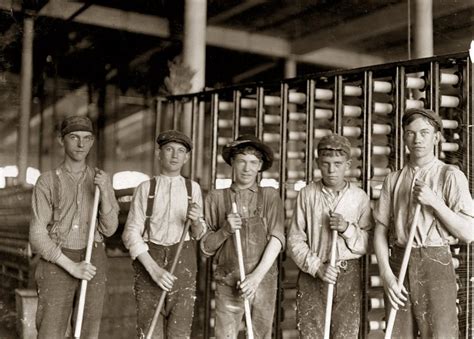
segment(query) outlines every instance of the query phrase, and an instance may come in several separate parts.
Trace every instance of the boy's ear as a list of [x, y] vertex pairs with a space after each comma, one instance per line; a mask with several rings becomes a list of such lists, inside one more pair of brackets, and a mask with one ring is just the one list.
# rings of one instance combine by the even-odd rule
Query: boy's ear
[[347, 159], [346, 162], [346, 168], [349, 169], [350, 169], [352, 163], [352, 159]]
[[63, 139], [64, 137], [58, 134], [57, 136], [57, 140], [60, 145], [63, 146], [64, 146], [64, 139]]

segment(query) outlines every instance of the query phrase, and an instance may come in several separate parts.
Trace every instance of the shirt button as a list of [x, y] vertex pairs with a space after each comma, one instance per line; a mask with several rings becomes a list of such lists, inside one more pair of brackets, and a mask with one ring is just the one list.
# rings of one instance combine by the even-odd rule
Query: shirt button
[[73, 225], [73, 229], [77, 229], [80, 227], [77, 225]]

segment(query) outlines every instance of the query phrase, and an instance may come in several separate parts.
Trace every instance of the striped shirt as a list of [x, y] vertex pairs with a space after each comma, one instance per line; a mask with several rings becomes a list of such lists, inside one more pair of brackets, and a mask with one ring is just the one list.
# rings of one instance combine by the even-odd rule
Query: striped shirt
[[[32, 201], [32, 217], [30, 225], [29, 239], [33, 250], [41, 255], [44, 259], [54, 263], [58, 260], [61, 254], [61, 248], [74, 249], [84, 249], [87, 245], [88, 230], [93, 204], [95, 187], [93, 182], [95, 173], [91, 167], [87, 166], [78, 179], [71, 174], [63, 164], [57, 169], [43, 173], [39, 178], [33, 190]], [[114, 207], [104, 215], [99, 208], [95, 240], [102, 241], [104, 236], [112, 236], [118, 226], [118, 217], [119, 207], [114, 194], [113, 187], [109, 185], [109, 198], [114, 199], [110, 204]], [[54, 225], [53, 199], [57, 199], [59, 214], [58, 222]], [[59, 192], [55, 192], [55, 181]], [[59, 193], [58, 197], [54, 196]]]
[[[148, 194], [150, 187], [150, 180], [143, 182], [135, 189], [122, 238], [125, 246], [129, 251], [133, 260], [143, 253], [147, 252], [149, 248], [147, 244], [148, 241], [158, 245], [169, 246], [179, 243], [185, 224], [187, 214], [188, 204], [187, 191], [184, 176], [169, 177], [164, 175], [160, 175], [156, 177], [155, 197], [153, 209], [153, 213], [150, 219], [150, 239], [146, 231], [144, 234]], [[202, 199], [201, 190], [199, 184], [193, 181], [192, 184], [192, 201], [202, 208]], [[200, 234], [198, 234], [198, 239], [205, 233], [206, 227], [204, 223], [200, 223], [202, 229]], [[185, 240], [189, 240], [192, 238], [187, 234]]]
[[333, 194], [319, 181], [311, 183], [299, 192], [293, 217], [288, 234], [287, 252], [302, 271], [315, 276], [321, 264], [329, 261], [331, 246], [331, 231], [329, 227], [329, 211], [331, 210], [342, 215], [345, 220], [349, 222], [349, 226], [344, 233], [338, 233], [336, 256], [337, 260], [346, 260], [359, 258], [368, 252], [369, 237], [373, 226], [369, 199], [366, 193], [352, 183], [348, 182], [343, 190], [336, 195]]

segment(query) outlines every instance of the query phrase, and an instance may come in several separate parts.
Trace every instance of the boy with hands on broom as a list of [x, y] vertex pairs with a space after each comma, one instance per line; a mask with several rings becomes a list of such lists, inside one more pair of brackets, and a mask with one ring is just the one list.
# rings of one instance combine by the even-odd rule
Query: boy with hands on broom
[[[345, 180], [345, 171], [350, 169], [351, 161], [351, 145], [347, 138], [334, 134], [322, 138], [318, 145], [318, 163], [322, 176], [322, 180], [310, 183], [299, 192], [292, 220], [288, 234], [287, 253], [300, 269], [297, 285], [297, 324], [301, 338], [322, 338], [328, 329], [332, 338], [357, 338], [360, 320], [361, 286], [360, 257], [367, 253], [372, 225], [371, 212], [368, 195], [353, 183]], [[331, 300], [332, 320], [329, 327], [325, 329], [326, 303]], [[328, 298], [329, 285], [334, 284], [334, 294]], [[331, 265], [330, 252], [335, 254], [335, 266]], [[336, 244], [333, 252], [331, 243]]]
[[[456, 279], [449, 245], [455, 243], [459, 240], [469, 243], [474, 239], [474, 211], [466, 177], [460, 170], [437, 159], [434, 152], [436, 146], [441, 139], [442, 120], [434, 111], [425, 108], [407, 109], [402, 119], [403, 136], [405, 144], [410, 152], [409, 160], [401, 170], [390, 173], [385, 180], [374, 213], [376, 223], [374, 244], [381, 276], [388, 301], [386, 305], [387, 312], [390, 307], [398, 310], [393, 327], [393, 337], [414, 338], [419, 337], [458, 338], [458, 325], [456, 311]], [[418, 203], [421, 207], [412, 244], [404, 285], [399, 288], [397, 279], [409, 238], [409, 228], [414, 220], [415, 208]], [[392, 252], [389, 258], [389, 245]]]

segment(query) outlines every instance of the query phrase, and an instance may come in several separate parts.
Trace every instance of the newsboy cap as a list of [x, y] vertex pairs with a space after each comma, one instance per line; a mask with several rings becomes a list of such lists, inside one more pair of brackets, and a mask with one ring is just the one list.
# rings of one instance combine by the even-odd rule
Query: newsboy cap
[[61, 128], [61, 136], [63, 137], [68, 134], [75, 131], [87, 131], [93, 133], [93, 128], [91, 120], [88, 117], [84, 116], [69, 116], [62, 121]]
[[186, 148], [188, 152], [192, 150], [193, 146], [192, 141], [188, 136], [181, 132], [176, 130], [166, 130], [168, 131], [164, 131], [159, 134], [156, 140], [157, 143], [160, 147], [168, 143], [173, 142], [179, 143], [186, 147]]
[[332, 134], [326, 136], [321, 139], [317, 146], [318, 152], [325, 150], [340, 151], [344, 152], [350, 159], [351, 155], [351, 145], [350, 141], [346, 137], [336, 134]]
[[250, 134], [246, 134], [238, 137], [236, 140], [229, 143], [223, 147], [222, 152], [222, 156], [227, 164], [231, 165], [231, 160], [234, 155], [236, 150], [248, 146], [250, 146], [261, 152], [263, 163], [260, 172], [264, 171], [271, 167], [273, 162], [274, 157], [273, 150], [268, 146], [261, 141], [255, 136]]
[[438, 127], [438, 130], [442, 130], [443, 125], [441, 117], [433, 111], [429, 109], [423, 108], [413, 108], [406, 110], [406, 111], [402, 118], [402, 127], [404, 128], [410, 123], [407, 121], [414, 121], [410, 119], [409, 118], [416, 114], [420, 115], [428, 119], [432, 122], [434, 123], [434, 125]]

